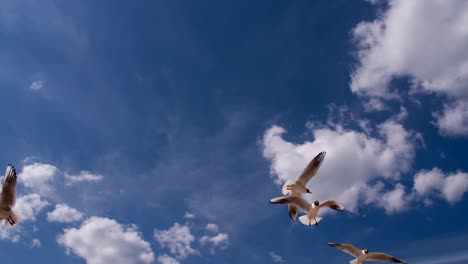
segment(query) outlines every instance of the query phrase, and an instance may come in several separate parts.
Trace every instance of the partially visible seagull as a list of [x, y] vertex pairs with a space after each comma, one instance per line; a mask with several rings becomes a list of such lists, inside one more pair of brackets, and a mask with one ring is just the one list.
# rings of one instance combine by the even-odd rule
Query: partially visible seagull
[[361, 264], [366, 261], [378, 261], [385, 262], [404, 263], [408, 263], [387, 254], [383, 253], [369, 253], [368, 249], [361, 250], [352, 245], [348, 244], [329, 243], [327, 244], [331, 246], [339, 249], [357, 258], [351, 261], [350, 260], [350, 264]]
[[16, 196], [16, 189], [17, 177], [15, 168], [10, 164], [7, 167], [4, 179], [3, 184], [0, 202], [0, 220], [5, 219], [5, 225], [13, 226], [18, 223], [19, 219], [18, 215], [12, 210], [15, 204]]
[[309, 225], [313, 224], [318, 225], [318, 222], [323, 219], [317, 216], [318, 211], [322, 208], [327, 207], [339, 211], [343, 211], [344, 207], [335, 201], [326, 201], [321, 204], [317, 201], [312, 205], [300, 196], [283, 196], [271, 199], [270, 202], [274, 204], [286, 204], [294, 206], [301, 209], [308, 214], [300, 217], [300, 221], [305, 225]]
[[[325, 157], [326, 152], [324, 151], [315, 156], [312, 160], [298, 177], [293, 181], [289, 180], [285, 182], [282, 189], [282, 193], [285, 195], [295, 196], [299, 196], [304, 193], [311, 193], [310, 190], [305, 187], [308, 181], [315, 175], [319, 168]], [[293, 221], [296, 221], [299, 208], [294, 205], [289, 203], [288, 207], [288, 211], [289, 215]]]
[[314, 224], [318, 226], [318, 222], [322, 220], [322, 218], [317, 216], [318, 213], [321, 208], [323, 208], [327, 207], [334, 210], [339, 211], [343, 211], [344, 207], [340, 204], [337, 202], [333, 200], [328, 200], [321, 203], [318, 202], [320, 201], [316, 201], [312, 204], [311, 209], [307, 214], [300, 217], [299, 219], [302, 224], [310, 226], [310, 225]]

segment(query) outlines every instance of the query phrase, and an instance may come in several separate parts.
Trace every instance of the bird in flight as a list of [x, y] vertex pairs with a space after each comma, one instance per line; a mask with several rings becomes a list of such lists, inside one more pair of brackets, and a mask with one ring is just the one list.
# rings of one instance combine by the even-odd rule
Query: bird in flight
[[[296, 196], [300, 196], [305, 193], [311, 193], [309, 189], [305, 187], [308, 182], [317, 172], [325, 157], [326, 153], [325, 151], [322, 151], [312, 159], [300, 175], [293, 181], [289, 180], [285, 182], [282, 189], [282, 193], [285, 195]], [[293, 204], [288, 204], [288, 211], [289, 215], [294, 222], [296, 220], [299, 208]]]
[[16, 189], [17, 177], [15, 168], [10, 164], [7, 167], [3, 183], [1, 196], [0, 203], [0, 220], [5, 220], [5, 225], [13, 226], [18, 223], [19, 219], [18, 215], [12, 210], [15, 204], [16, 196]]
[[357, 258], [351, 261], [350, 260], [350, 264], [361, 264], [366, 261], [392, 262], [397, 263], [408, 263], [387, 254], [383, 253], [369, 253], [368, 249], [361, 250], [350, 244], [329, 243], [327, 244], [331, 246], [339, 249]]
[[294, 207], [299, 208], [307, 212], [307, 215], [302, 216], [299, 218], [302, 224], [309, 226], [313, 224], [318, 225], [318, 222], [322, 220], [322, 218], [317, 216], [318, 211], [322, 208], [328, 207], [328, 208], [339, 211], [343, 211], [344, 207], [340, 204], [332, 200], [328, 200], [320, 204], [317, 200], [312, 205], [300, 196], [283, 196], [279, 197], [271, 199], [270, 202], [274, 204], [288, 204], [289, 206], [293, 205]]

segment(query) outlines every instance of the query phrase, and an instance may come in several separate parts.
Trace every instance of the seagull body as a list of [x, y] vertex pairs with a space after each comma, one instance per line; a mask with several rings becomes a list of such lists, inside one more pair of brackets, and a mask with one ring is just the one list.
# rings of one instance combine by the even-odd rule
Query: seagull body
[[348, 244], [328, 243], [331, 246], [337, 248], [350, 255], [355, 257], [356, 259], [350, 261], [350, 264], [361, 264], [366, 261], [380, 261], [399, 263], [406, 263], [406, 262], [384, 253], [369, 253], [368, 249], [361, 250], [352, 245]]
[[16, 198], [16, 189], [17, 177], [15, 168], [11, 165], [8, 165], [6, 171], [3, 183], [1, 196], [0, 203], [0, 220], [5, 219], [5, 225], [13, 226], [18, 223], [19, 219], [18, 215], [12, 210], [15, 204]]
[[[319, 168], [322, 162], [325, 157], [326, 152], [324, 151], [315, 156], [312, 160], [306, 167], [301, 174], [297, 177], [295, 181], [287, 180], [283, 186], [282, 191], [284, 195], [296, 196], [300, 196], [305, 193], [312, 193], [306, 187], [307, 182], [315, 175]], [[299, 209], [293, 204], [288, 204], [288, 213], [292, 220], [296, 221]]]
[[314, 202], [314, 204], [311, 204], [301, 197], [299, 196], [294, 196], [288, 195], [290, 196], [284, 196], [271, 199], [270, 202], [274, 204], [288, 204], [288, 206], [292, 206], [300, 209], [308, 213], [307, 215], [301, 216], [300, 221], [305, 225], [309, 225], [309, 226], [313, 224], [318, 225], [318, 222], [323, 219], [317, 216], [317, 214], [321, 208], [327, 207], [339, 211], [343, 211], [344, 207], [335, 201], [326, 201], [321, 204], [317, 201]]

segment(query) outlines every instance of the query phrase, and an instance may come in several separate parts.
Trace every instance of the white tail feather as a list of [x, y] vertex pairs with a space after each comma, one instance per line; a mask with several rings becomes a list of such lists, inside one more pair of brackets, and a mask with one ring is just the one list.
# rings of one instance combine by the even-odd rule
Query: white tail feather
[[359, 264], [361, 263], [357, 260], [359, 259], [355, 259], [349, 262], [351, 264]]
[[320, 217], [315, 217], [315, 220], [313, 217], [312, 219], [307, 216], [308, 215], [304, 215], [300, 217], [299, 218], [300, 222], [305, 225], [309, 226], [314, 225], [321, 221], [323, 219]]
[[289, 185], [291, 185], [295, 183], [293, 182], [295, 181], [289, 180], [285, 182], [282, 188], [282, 191], [283, 195], [288, 195], [291, 191], [292, 190], [287, 190], [286, 186]]

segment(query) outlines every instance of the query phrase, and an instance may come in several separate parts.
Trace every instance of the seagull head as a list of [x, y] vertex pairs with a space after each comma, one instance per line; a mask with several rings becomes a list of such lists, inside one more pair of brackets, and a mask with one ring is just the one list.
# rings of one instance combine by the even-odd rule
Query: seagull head
[[319, 206], [319, 201], [315, 201], [314, 204], [315, 206]]
[[366, 249], [364, 249], [364, 253], [367, 254], [369, 253], [369, 251], [366, 247]]

